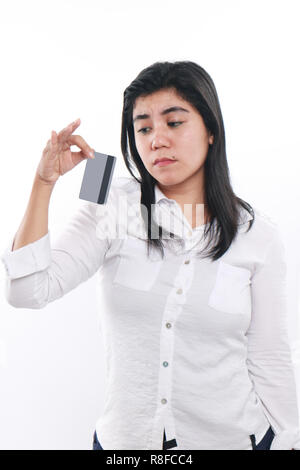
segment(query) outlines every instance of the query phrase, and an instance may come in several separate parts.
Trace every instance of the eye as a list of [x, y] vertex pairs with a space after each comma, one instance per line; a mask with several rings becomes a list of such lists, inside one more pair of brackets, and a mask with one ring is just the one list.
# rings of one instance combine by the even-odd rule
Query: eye
[[[141, 129], [137, 132], [142, 132], [140, 133], [145, 134], [145, 133], [144, 131], [149, 128], [143, 128]], [[169, 122], [168, 125], [173, 124], [181, 124], [184, 122]], [[170, 126], [173, 127], [179, 127], [177, 126]]]
[[[180, 124], [183, 122], [170, 122], [167, 124]], [[172, 125], [171, 127], [173, 127]], [[175, 126], [174, 125], [174, 127], [175, 127]], [[177, 127], [177, 126], [176, 125], [176, 127]]]

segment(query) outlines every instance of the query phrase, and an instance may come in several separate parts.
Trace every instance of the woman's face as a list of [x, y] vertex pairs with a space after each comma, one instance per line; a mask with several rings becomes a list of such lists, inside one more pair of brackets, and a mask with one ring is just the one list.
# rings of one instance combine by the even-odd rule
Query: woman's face
[[[199, 182], [203, 173], [203, 166], [206, 158], [209, 145], [213, 143], [213, 137], [207, 130], [202, 117], [193, 106], [178, 95], [175, 89], [162, 89], [147, 96], [137, 98], [133, 110], [133, 122], [136, 147], [146, 169], [162, 186], [166, 186], [179, 184], [189, 179], [196, 181], [199, 176]], [[173, 157], [174, 162], [163, 166], [155, 165], [155, 159], [164, 157], [169, 158]], [[174, 106], [184, 108], [184, 110], [165, 111]]]

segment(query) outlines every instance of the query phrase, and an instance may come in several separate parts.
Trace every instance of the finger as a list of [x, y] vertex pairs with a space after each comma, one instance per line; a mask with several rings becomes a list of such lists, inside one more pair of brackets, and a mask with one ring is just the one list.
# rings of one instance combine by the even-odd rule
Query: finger
[[49, 152], [49, 158], [51, 159], [56, 158], [57, 152], [58, 143], [57, 140], [57, 135], [55, 131], [52, 131], [50, 141], [49, 140], [46, 148], [46, 150], [48, 146]]
[[51, 134], [51, 146], [56, 146], [57, 142], [57, 135], [55, 131], [52, 131]]
[[82, 160], [89, 159], [87, 158], [91, 159], [91, 157], [87, 157], [85, 153], [82, 151], [78, 151], [80, 152], [71, 152], [72, 158], [73, 163], [76, 165], [78, 163], [82, 162]]
[[51, 136], [49, 140], [48, 140], [46, 145], [43, 150], [43, 154], [48, 152], [49, 151], [50, 151], [52, 143], [52, 134], [51, 132]]
[[81, 122], [80, 119], [77, 119], [77, 120], [71, 123], [66, 127], [58, 133], [58, 142], [63, 143], [61, 142], [65, 142], [68, 137], [78, 128]]
[[79, 126], [81, 122], [80, 123], [80, 119], [77, 120], [69, 124], [68, 126], [58, 133], [58, 140], [66, 140], [66, 138], [74, 132]]
[[67, 140], [68, 145], [75, 145], [79, 147], [86, 156], [90, 158], [94, 158], [94, 151], [80, 135], [70, 135]]

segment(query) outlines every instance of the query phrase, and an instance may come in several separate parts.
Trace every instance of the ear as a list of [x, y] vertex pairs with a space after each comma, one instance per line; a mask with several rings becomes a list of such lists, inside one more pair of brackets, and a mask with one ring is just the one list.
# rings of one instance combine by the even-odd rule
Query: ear
[[214, 136], [211, 134], [209, 137], [209, 144], [212, 145], [214, 141]]

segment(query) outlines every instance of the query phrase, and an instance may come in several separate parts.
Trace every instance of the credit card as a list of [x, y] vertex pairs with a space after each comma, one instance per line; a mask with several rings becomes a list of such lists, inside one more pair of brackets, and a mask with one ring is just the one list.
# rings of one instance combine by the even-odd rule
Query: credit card
[[92, 159], [88, 158], [86, 164], [82, 182], [80, 191], [79, 198], [88, 201], [99, 204], [104, 204], [106, 203], [109, 191], [116, 162], [116, 157], [110, 155], [97, 152], [94, 152], [96, 158]]

